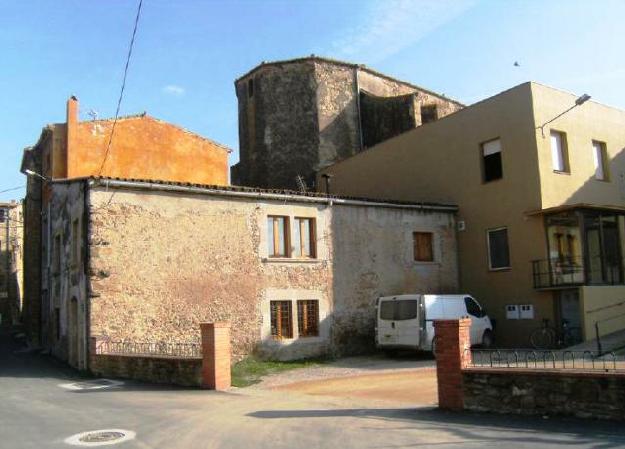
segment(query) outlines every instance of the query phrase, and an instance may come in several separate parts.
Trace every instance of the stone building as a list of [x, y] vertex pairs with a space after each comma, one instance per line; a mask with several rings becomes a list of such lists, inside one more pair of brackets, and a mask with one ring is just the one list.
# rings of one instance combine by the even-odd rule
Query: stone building
[[41, 315], [41, 307], [48, 309], [50, 293], [46, 289], [49, 274], [41, 269], [49, 264], [40, 257], [51, 245], [49, 236], [50, 194], [50, 181], [57, 179], [72, 179], [90, 176], [102, 176], [228, 185], [228, 155], [232, 151], [220, 144], [174, 125], [143, 114], [121, 117], [116, 121], [109, 119], [79, 121], [78, 100], [72, 96], [67, 103], [67, 119], [65, 123], [50, 124], [44, 127], [37, 143], [24, 151], [21, 168], [22, 173], [29, 173], [24, 208], [25, 220], [24, 273], [25, 282], [24, 301], [24, 322], [33, 344], [45, 343], [42, 339], [48, 335], [47, 315]]
[[23, 285], [22, 268], [23, 228], [22, 205], [14, 201], [6, 203], [0, 203], [0, 326], [19, 324], [20, 319]]
[[234, 82], [238, 101], [240, 153], [240, 162], [231, 168], [232, 184], [269, 188], [298, 188], [297, 177], [301, 176], [308, 187], [314, 187], [315, 171], [356, 154], [366, 148], [401, 133], [459, 110], [463, 105], [443, 96], [403, 81], [397, 80], [361, 65], [312, 56], [305, 58], [261, 64]]
[[[421, 291], [437, 293], [456, 292], [458, 278], [455, 227], [455, 205], [395, 203], [342, 198], [285, 191], [270, 191], [233, 187], [164, 183], [98, 178], [51, 182], [50, 233], [52, 244], [44, 255], [50, 274], [43, 289], [52, 293], [45, 312], [50, 334], [49, 344], [55, 354], [79, 368], [87, 368], [88, 336], [133, 342], [199, 342], [199, 323], [226, 319], [232, 323], [232, 343], [235, 357], [256, 351], [270, 358], [290, 359], [329, 353], [351, 353], [373, 346], [375, 299], [380, 295]], [[416, 234], [428, 236], [430, 259], [417, 261], [415, 248]]]

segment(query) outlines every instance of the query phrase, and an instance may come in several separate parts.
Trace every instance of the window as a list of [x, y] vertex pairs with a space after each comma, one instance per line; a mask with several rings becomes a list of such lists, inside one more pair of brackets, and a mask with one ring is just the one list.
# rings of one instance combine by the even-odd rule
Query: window
[[254, 81], [252, 78], [248, 80], [248, 96], [249, 98], [253, 97], [254, 93]]
[[466, 308], [468, 313], [473, 316], [478, 317], [483, 317], [484, 315], [480, 306], [470, 297], [465, 297], [464, 299]]
[[592, 144], [593, 157], [595, 172], [595, 179], [605, 181], [609, 179], [608, 173], [607, 158], [607, 153], [605, 143], [596, 141], [593, 141]]
[[292, 319], [292, 310], [291, 301], [270, 301], [271, 335], [276, 339], [293, 338]]
[[310, 337], [319, 335], [319, 317], [318, 300], [297, 300], [298, 324], [299, 337]]
[[552, 162], [553, 170], [557, 172], [569, 172], [568, 163], [568, 158], [566, 140], [566, 136], [564, 133], [556, 131], [551, 131], [551, 146]]
[[75, 266], [79, 264], [80, 260], [80, 254], [79, 225], [79, 220], [75, 219], [72, 223], [72, 240], [71, 255], [72, 265]]
[[429, 123], [434, 121], [438, 119], [437, 112], [437, 106], [435, 105], [422, 105], [421, 108], [421, 123], [424, 124]]
[[294, 234], [294, 242], [293, 255], [294, 257], [309, 258], [316, 258], [315, 235], [315, 220], [311, 218], [295, 218]]
[[4, 209], [0, 209], [0, 223], [4, 223], [6, 218], [5, 219], [6, 210]]
[[488, 182], [501, 179], [503, 175], [502, 164], [502, 151], [500, 138], [483, 143], [481, 146], [482, 148], [482, 160], [483, 182]]
[[417, 300], [401, 300], [397, 301], [383, 301], [380, 306], [380, 320], [399, 321], [416, 319], [418, 314], [418, 304]]
[[289, 237], [288, 233], [289, 221], [288, 217], [282, 216], [268, 216], [268, 257], [289, 257], [288, 247], [289, 249]]
[[429, 232], [413, 232], [414, 260], [422, 262], [430, 262], [434, 261], [433, 252], [433, 247], [432, 243], [433, 239], [433, 234]]
[[487, 231], [488, 241], [489, 269], [493, 270], [510, 268], [509, 251], [507, 231], [507, 228], [500, 228]]

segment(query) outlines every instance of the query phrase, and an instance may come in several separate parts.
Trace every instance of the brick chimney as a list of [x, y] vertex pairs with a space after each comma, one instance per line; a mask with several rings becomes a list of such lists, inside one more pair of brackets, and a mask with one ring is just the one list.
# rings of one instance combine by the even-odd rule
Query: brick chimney
[[70, 172], [69, 162], [72, 157], [72, 149], [75, 149], [78, 123], [78, 114], [79, 102], [76, 96], [72, 96], [67, 100], [66, 115], [66, 125], [67, 131], [66, 142], [65, 165], [65, 173], [57, 175], [60, 177], [69, 177], [73, 175]]

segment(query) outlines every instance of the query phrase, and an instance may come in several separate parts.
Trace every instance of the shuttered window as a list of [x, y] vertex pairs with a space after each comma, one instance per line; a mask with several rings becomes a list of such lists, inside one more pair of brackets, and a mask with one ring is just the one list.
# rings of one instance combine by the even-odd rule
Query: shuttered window
[[298, 320], [298, 331], [300, 337], [310, 337], [319, 335], [319, 315], [318, 300], [297, 300]]
[[289, 257], [288, 247], [289, 249], [289, 222], [288, 217], [282, 216], [269, 216], [267, 224], [268, 234], [267, 232], [268, 253], [268, 257]]
[[271, 334], [274, 338], [278, 339], [293, 338], [292, 317], [292, 310], [291, 301], [271, 301], [270, 304]]
[[413, 232], [414, 256], [414, 260], [424, 262], [430, 262], [434, 261], [433, 252], [433, 234], [429, 232]]
[[316, 258], [315, 231], [315, 220], [312, 218], [301, 218], [297, 217], [294, 219], [293, 240], [293, 257], [306, 258]]

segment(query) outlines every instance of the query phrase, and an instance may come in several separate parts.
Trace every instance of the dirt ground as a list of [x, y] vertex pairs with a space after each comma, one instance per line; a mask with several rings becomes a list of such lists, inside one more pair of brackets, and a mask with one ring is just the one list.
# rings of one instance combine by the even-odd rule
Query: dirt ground
[[402, 404], [423, 405], [435, 405], [437, 401], [437, 386], [434, 360], [427, 357], [402, 357], [394, 359], [379, 355], [343, 358], [327, 364], [288, 371], [266, 377], [261, 383], [254, 387], [265, 390], [275, 390], [317, 396], [331, 397], [363, 401], [389, 401]]
[[277, 390], [290, 391], [319, 396], [329, 396], [356, 399], [370, 399], [396, 402], [417, 405], [437, 405], [437, 390], [436, 371], [432, 368], [413, 370], [399, 370], [395, 372], [387, 372], [299, 382], [273, 387]]

